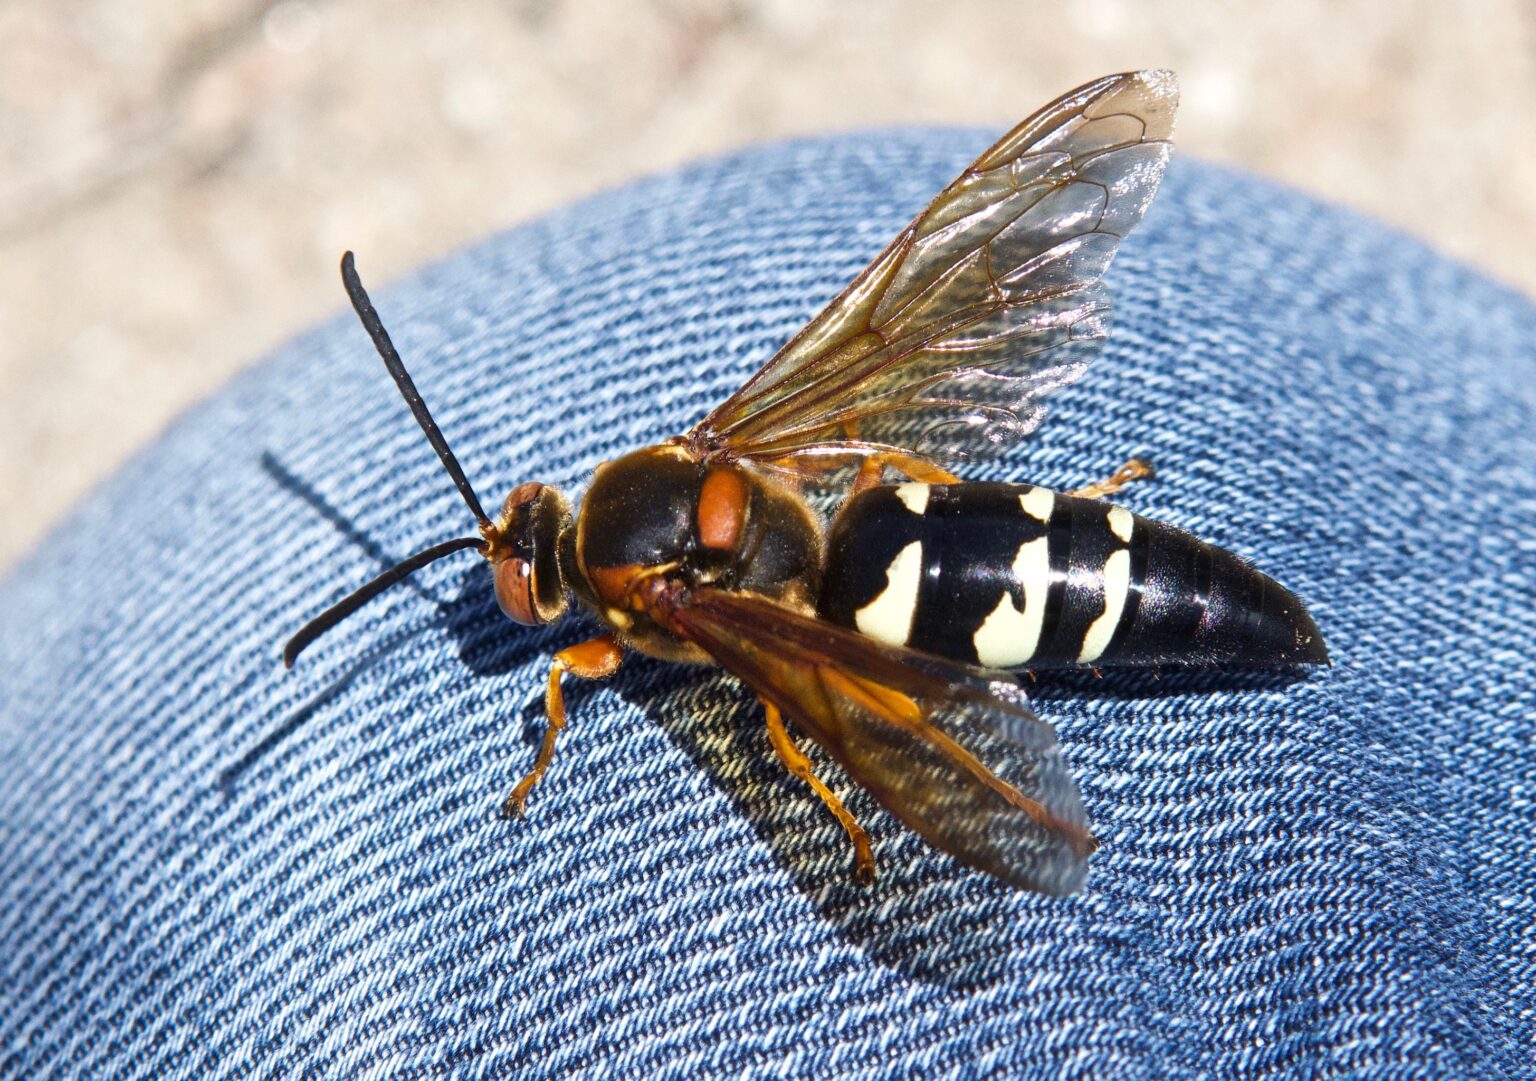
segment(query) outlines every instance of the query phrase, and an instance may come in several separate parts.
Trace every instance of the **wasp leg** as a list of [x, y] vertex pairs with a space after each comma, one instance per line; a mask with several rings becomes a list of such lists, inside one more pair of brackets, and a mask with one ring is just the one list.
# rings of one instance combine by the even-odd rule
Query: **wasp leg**
[[958, 477], [920, 456], [886, 452], [869, 455], [862, 461], [852, 487], [852, 495], [881, 483], [885, 469], [889, 467], [898, 471], [913, 481], [934, 484], [950, 484], [959, 482]]
[[855, 875], [861, 883], [872, 883], [876, 875], [876, 865], [869, 836], [829, 787], [813, 774], [810, 761], [795, 745], [785, 727], [780, 711], [770, 703], [764, 701], [769, 739], [779, 759], [790, 773], [808, 784], [842, 825], [855, 849]]
[[503, 816], [510, 817], [522, 814], [528, 794], [543, 776], [552, 758], [558, 734], [565, 724], [565, 711], [561, 685], [562, 676], [566, 673], [585, 679], [598, 680], [607, 678], [617, 672], [623, 653], [614, 635], [606, 634], [560, 651], [555, 655], [548, 680], [546, 695], [547, 727], [534, 765], [518, 783], [502, 806]]
[[1101, 498], [1115, 493], [1126, 484], [1136, 479], [1149, 479], [1156, 476], [1151, 463], [1141, 458], [1132, 458], [1109, 477], [1100, 482], [1070, 491], [1068, 495], [1086, 498]]

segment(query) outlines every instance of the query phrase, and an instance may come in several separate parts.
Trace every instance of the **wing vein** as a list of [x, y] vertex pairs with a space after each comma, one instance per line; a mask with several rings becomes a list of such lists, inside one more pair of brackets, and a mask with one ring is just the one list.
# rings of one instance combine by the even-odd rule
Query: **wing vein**
[[[1061, 97], [1018, 125], [967, 167], [823, 310], [770, 359], [768, 363], [684, 438], [699, 458], [760, 460], [793, 444], [793, 454], [871, 453], [885, 447], [938, 460], [994, 453], [1037, 426], [1047, 395], [1085, 372], [1104, 336], [1109, 304], [1100, 280], [1119, 243], [1145, 212], [1166, 167], [1178, 88], [1169, 72], [1134, 72], [1098, 80]], [[924, 397], [921, 391], [944, 383], [952, 389], [940, 397]]]

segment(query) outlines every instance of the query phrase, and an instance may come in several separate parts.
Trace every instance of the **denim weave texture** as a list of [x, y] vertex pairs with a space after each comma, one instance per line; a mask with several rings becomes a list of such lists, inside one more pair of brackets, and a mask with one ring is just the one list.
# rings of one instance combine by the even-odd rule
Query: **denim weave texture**
[[[305, 619], [401, 557], [473, 526], [350, 311], [296, 340], [172, 425], [0, 583], [0, 1072], [13, 1077], [1019, 1077], [1533, 1077], [1536, 869], [1531, 850], [1536, 766], [1536, 306], [1398, 234], [1253, 178], [1176, 159], [1158, 198], [1109, 273], [1118, 315], [1103, 357], [1013, 454], [969, 476], [1078, 487], [1143, 454], [1159, 469], [1118, 501], [1238, 552], [1310, 602], [1335, 664], [1307, 674], [1178, 672], [1042, 678], [1032, 691], [1038, 713], [1055, 724], [1101, 842], [1085, 893], [1062, 901], [1012, 891], [923, 846], [817, 753], [821, 771], [875, 835], [881, 881], [857, 888], [846, 838], [809, 791], [777, 765], [751, 695], [720, 673], [632, 657], [608, 684], [571, 684], [569, 727], [523, 821], [501, 821], [497, 805], [534, 757], [551, 653], [595, 633], [589, 620], [521, 630], [497, 612], [486, 566], [470, 553], [436, 565], [379, 599], [283, 671], [280, 645]], [[373, 293], [414, 378], [487, 505], [525, 479], [579, 489], [598, 462], [683, 431], [745, 379], [989, 141], [976, 131], [895, 131], [756, 148], [606, 193], [492, 239]]]

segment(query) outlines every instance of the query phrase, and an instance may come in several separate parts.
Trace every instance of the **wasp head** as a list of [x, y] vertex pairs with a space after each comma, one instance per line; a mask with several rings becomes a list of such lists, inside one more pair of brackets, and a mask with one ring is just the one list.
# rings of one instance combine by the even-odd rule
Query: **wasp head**
[[564, 614], [568, 603], [566, 585], [559, 559], [562, 540], [572, 521], [570, 504], [559, 490], [535, 481], [518, 485], [508, 496], [495, 523], [481, 528], [486, 540], [485, 554], [493, 568], [496, 598], [505, 615], [522, 625], [540, 625], [554, 621]]

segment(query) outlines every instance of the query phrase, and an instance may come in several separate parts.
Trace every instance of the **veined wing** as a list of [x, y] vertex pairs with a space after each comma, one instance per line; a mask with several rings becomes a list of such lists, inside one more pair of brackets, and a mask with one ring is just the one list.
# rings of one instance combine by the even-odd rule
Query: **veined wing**
[[673, 604], [664, 616], [675, 631], [704, 648], [723, 668], [744, 681], [832, 755], [849, 774], [893, 814], [936, 847], [1015, 886], [1054, 895], [1074, 893], [1084, 882], [1087, 856], [1096, 845], [1086, 827], [1079, 793], [1058, 752], [1052, 728], [1032, 715], [1021, 690], [1006, 678], [881, 643], [836, 625], [799, 614], [759, 596], [699, 588]]
[[1042, 396], [1080, 376], [1106, 335], [1109, 301], [1099, 279], [1155, 194], [1169, 156], [1178, 85], [1171, 71], [1148, 71], [1108, 76], [1068, 93], [1017, 126], [960, 175], [820, 314], [779, 351], [757, 374], [684, 437], [696, 455], [768, 462], [866, 454], [888, 447], [940, 459], [963, 459], [996, 450], [1033, 429], [1043, 416]]

